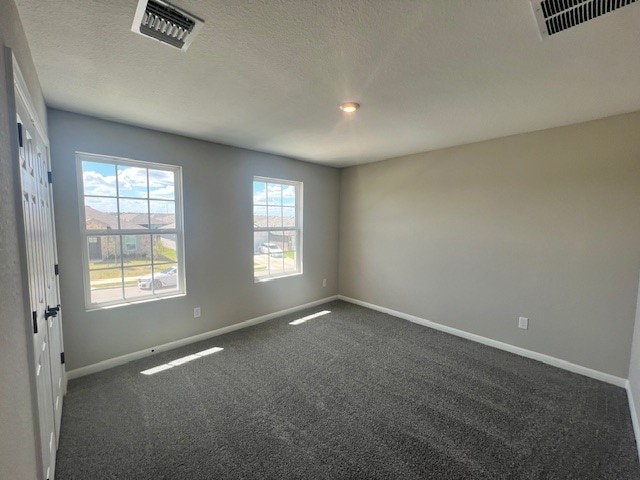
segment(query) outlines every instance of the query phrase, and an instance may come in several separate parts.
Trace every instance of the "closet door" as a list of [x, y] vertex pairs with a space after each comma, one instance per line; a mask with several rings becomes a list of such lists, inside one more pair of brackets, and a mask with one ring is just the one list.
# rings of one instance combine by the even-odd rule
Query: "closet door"
[[56, 262], [55, 239], [47, 140], [39, 126], [21, 75], [14, 60], [14, 72], [16, 107], [16, 132], [18, 139], [18, 162], [21, 184], [21, 201], [25, 226], [24, 239], [27, 256], [28, 279], [31, 316], [28, 320], [33, 332], [34, 359], [38, 406], [38, 420], [43, 469], [42, 479], [53, 479], [62, 408], [62, 398], [64, 387], [64, 369], [62, 353], [62, 343]]

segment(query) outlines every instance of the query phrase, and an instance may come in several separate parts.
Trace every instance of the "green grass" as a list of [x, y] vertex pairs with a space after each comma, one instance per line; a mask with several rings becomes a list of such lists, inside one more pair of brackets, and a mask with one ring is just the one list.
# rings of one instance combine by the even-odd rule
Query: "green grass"
[[[107, 261], [107, 262], [90, 262], [91, 278], [93, 280], [98, 280], [119, 279], [121, 275], [119, 263], [115, 264]], [[125, 277], [138, 277], [150, 273], [151, 267], [148, 260], [131, 260], [124, 262], [125, 272]], [[106, 268], [114, 268], [110, 270], [93, 270], [96, 269], [104, 269]]]
[[[93, 284], [92, 289], [101, 289], [108, 288], [119, 287], [123, 284], [119, 281], [113, 281], [115, 282], [101, 283], [98, 285], [94, 285]], [[137, 285], [137, 280], [130, 280], [124, 282], [125, 287], [126, 286], [133, 286]]]
[[154, 251], [155, 257], [160, 261], [177, 262], [177, 253], [175, 249], [172, 249], [159, 242], [155, 246]]
[[[101, 262], [90, 262], [89, 266], [91, 270], [95, 269], [112, 268], [120, 268], [120, 261], [115, 262], [109, 261], [103, 261]], [[145, 259], [143, 260], [125, 260], [124, 265], [126, 267], [133, 267], [143, 265], [150, 265], [151, 261]]]
[[[115, 264], [107, 261], [107, 262], [90, 262], [91, 277], [92, 281], [97, 280], [101, 280], [120, 279], [121, 275], [119, 263]], [[136, 279], [141, 276], [151, 273], [151, 266], [149, 260], [126, 260], [123, 265], [125, 268], [124, 277], [135, 277]], [[164, 265], [156, 265], [157, 271], [161, 271], [172, 266], [169, 264]], [[158, 258], [158, 260], [166, 261], [166, 260]]]

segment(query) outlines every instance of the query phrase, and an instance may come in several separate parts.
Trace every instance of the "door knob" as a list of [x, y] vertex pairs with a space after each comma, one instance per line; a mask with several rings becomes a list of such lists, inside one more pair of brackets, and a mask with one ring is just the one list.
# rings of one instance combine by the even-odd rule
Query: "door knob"
[[60, 305], [59, 304], [55, 307], [48, 307], [46, 311], [45, 312], [45, 319], [47, 319], [47, 320], [51, 317], [56, 317], [60, 309]]

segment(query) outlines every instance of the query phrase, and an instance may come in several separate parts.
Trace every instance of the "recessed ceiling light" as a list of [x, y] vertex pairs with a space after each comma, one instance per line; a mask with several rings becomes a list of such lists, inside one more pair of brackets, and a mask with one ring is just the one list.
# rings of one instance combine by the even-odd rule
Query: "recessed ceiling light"
[[356, 110], [360, 108], [359, 104], [355, 102], [346, 102], [341, 104], [339, 108], [346, 113], [352, 113], [356, 111]]

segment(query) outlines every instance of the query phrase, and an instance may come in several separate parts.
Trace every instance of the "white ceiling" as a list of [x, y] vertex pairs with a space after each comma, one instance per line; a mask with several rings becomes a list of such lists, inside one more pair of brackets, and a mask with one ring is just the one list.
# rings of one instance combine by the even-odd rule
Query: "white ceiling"
[[[174, 133], [335, 166], [344, 166], [589, 120], [640, 109], [640, 2], [632, 5], [541, 41], [529, 0], [177, 0], [173, 3], [206, 20], [203, 28], [185, 53], [130, 32], [137, 0], [16, 0], [47, 102], [49, 106]], [[359, 101], [363, 107], [351, 118], [337, 108], [342, 101]]]

